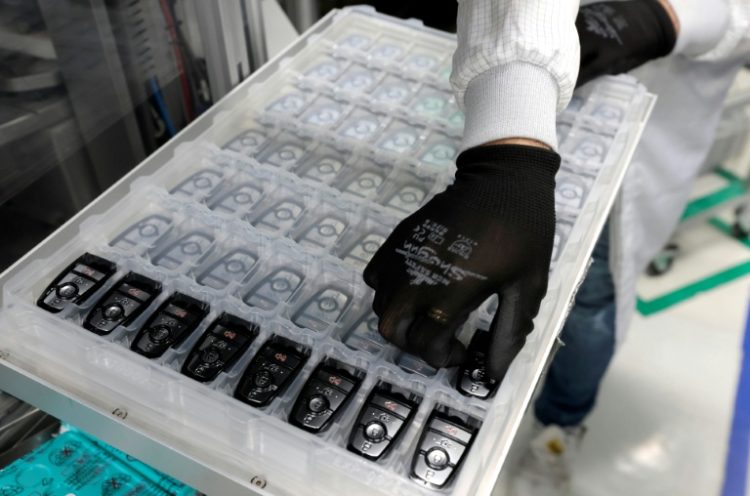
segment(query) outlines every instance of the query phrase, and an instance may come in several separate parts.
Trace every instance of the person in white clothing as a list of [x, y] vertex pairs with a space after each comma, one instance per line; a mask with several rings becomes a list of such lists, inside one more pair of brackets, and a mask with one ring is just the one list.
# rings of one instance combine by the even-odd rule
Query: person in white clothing
[[490, 330], [487, 371], [500, 381], [525, 341], [546, 289], [554, 226], [554, 177], [559, 165], [555, 127], [556, 115], [567, 105], [575, 87], [602, 75], [632, 71], [659, 98], [612, 213], [594, 253], [594, 260], [561, 336], [566, 346], [556, 355], [534, 409], [540, 427], [521, 465], [516, 494], [559, 494], [569, 487], [569, 457], [583, 434], [582, 422], [593, 408], [600, 382], [634, 311], [636, 277], [667, 240], [678, 221], [700, 167], [711, 146], [723, 100], [737, 70], [750, 58], [749, 28], [750, 4], [747, 0], [626, 0], [579, 4], [578, 0], [461, 0], [458, 12], [458, 42], [451, 81], [467, 119], [454, 183], [397, 226], [365, 270], [365, 282], [376, 290], [373, 307], [380, 319], [379, 330], [389, 341], [437, 366], [457, 365], [465, 359], [465, 348], [454, 336], [470, 312], [491, 294], [499, 294], [500, 304]]

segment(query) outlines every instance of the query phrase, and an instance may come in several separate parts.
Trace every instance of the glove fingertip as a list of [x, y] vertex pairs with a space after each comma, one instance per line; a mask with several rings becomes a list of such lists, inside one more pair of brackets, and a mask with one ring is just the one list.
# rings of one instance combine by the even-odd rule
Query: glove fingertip
[[379, 317], [383, 315], [385, 304], [382, 298], [380, 298], [378, 293], [376, 293], [371, 305], [371, 308], [374, 314]]
[[434, 368], [450, 367], [462, 364], [466, 358], [466, 348], [455, 336], [455, 331], [460, 323], [440, 324], [429, 318], [421, 315], [409, 330], [407, 340], [409, 351], [417, 355]]
[[500, 363], [497, 361], [492, 359], [488, 359], [485, 365], [486, 373], [489, 378], [494, 380], [500, 383], [504, 378], [506, 374], [510, 364], [504, 363]]
[[499, 328], [499, 326], [493, 325], [494, 330], [490, 342], [489, 351], [487, 356], [486, 371], [491, 378], [497, 381], [502, 381], [511, 365], [525, 344], [527, 335], [510, 332], [506, 329]]
[[375, 290], [377, 290], [378, 283], [377, 270], [372, 261], [364, 268], [363, 274], [363, 279], [366, 285]]

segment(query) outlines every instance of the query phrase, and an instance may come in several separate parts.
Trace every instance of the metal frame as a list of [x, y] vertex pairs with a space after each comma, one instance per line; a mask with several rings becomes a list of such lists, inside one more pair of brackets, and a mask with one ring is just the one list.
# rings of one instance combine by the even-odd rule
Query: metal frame
[[319, 0], [284, 0], [284, 5], [289, 16], [298, 31], [304, 31], [312, 25], [319, 16], [320, 12], [320, 4]]
[[214, 101], [219, 100], [253, 71], [261, 67], [268, 59], [262, 2], [258, 0], [201, 0], [194, 2], [200, 34], [205, 48], [205, 57], [208, 70], [210, 87]]
[[195, 1], [195, 6], [200, 33], [204, 46], [205, 58], [208, 70], [209, 80], [213, 100], [217, 101], [230, 91], [234, 87], [250, 72], [250, 68], [244, 31], [243, 16], [241, 5], [236, 1], [208, 0]]
[[265, 25], [262, 4], [262, 2], [255, 0], [243, 0], [243, 9], [247, 18], [247, 28], [246, 32], [249, 44], [250, 56], [253, 69], [261, 67], [268, 59], [268, 54], [266, 40]]

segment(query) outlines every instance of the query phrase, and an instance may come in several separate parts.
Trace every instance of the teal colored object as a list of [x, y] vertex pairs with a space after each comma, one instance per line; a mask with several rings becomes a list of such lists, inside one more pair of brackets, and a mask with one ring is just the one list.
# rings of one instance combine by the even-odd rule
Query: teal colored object
[[196, 496], [196, 491], [138, 461], [122, 452], [75, 429], [71, 429], [44, 444], [32, 452], [10, 464], [0, 472], [0, 496]]

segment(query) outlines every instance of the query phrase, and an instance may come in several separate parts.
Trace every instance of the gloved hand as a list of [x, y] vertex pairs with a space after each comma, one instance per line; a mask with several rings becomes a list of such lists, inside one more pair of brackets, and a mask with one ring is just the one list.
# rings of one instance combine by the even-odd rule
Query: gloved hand
[[480, 146], [464, 152], [458, 157], [455, 182], [398, 225], [367, 266], [364, 273], [365, 282], [375, 290], [373, 309], [379, 317], [379, 331], [385, 338], [436, 367], [454, 366], [464, 362], [466, 348], [455, 338], [455, 332], [474, 309], [492, 294], [500, 294], [500, 304], [492, 326], [487, 372], [492, 377], [500, 381], [525, 341], [546, 291], [555, 227], [554, 187], [560, 160], [559, 154], [543, 148], [515, 145]]
[[665, 7], [657, 0], [630, 0], [626, 1], [610, 1], [591, 4], [580, 8], [576, 21], [581, 47], [580, 69], [577, 84], [579, 86], [601, 75], [627, 72], [653, 59], [668, 55], [674, 48], [677, 37], [677, 29]]

